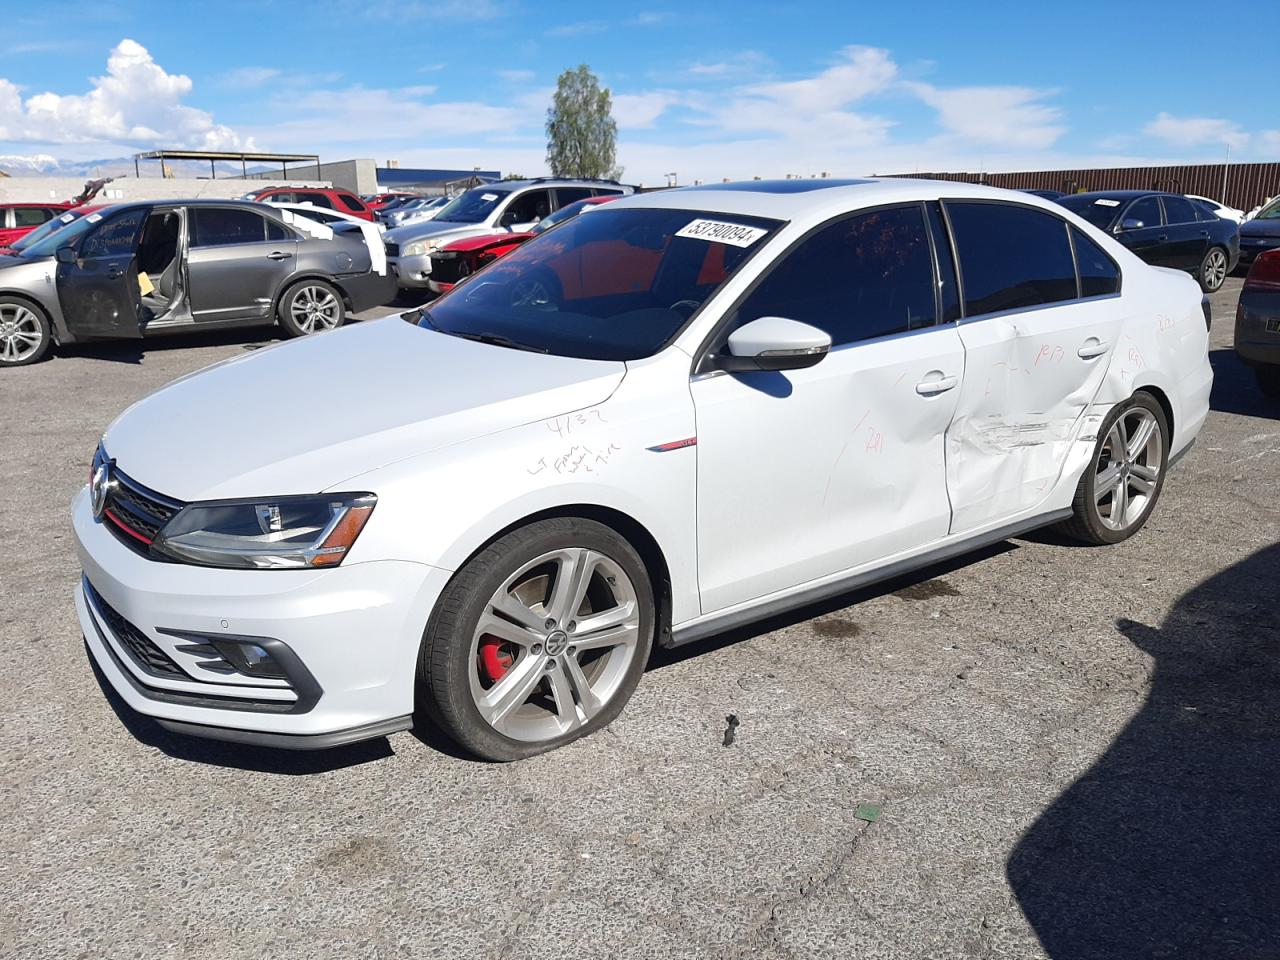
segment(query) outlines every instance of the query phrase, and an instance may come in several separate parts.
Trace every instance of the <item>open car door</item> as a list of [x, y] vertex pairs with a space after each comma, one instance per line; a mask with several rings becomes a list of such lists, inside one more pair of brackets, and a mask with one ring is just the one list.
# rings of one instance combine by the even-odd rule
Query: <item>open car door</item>
[[[76, 246], [59, 248], [56, 280], [58, 296], [68, 328], [79, 339], [106, 338], [139, 338], [142, 334], [139, 312], [140, 292], [136, 260], [140, 230], [148, 212], [145, 207], [125, 211], [102, 221], [82, 236]], [[90, 213], [87, 220], [99, 215]]]

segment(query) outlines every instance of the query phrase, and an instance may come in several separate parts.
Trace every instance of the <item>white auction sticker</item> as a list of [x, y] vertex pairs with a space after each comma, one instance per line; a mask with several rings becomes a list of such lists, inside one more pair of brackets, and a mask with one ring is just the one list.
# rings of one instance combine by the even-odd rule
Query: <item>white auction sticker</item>
[[60, 222], [64, 224], [68, 223], [75, 219], [75, 215], [70, 213], [65, 213], [58, 218]]
[[1094, 201], [1095, 205], [1100, 205], [1108, 207], [1116, 207], [1120, 205], [1120, 201], [1112, 199], [1101, 198]]
[[741, 247], [749, 247], [768, 232], [766, 229], [719, 221], [700, 219], [691, 222], [677, 232], [674, 236], [698, 239]]
[[92, 213], [87, 216], [86, 220], [91, 223], [96, 223], [102, 220], [102, 215], [97, 213]]
[[498, 199], [498, 194], [490, 193], [484, 193], [481, 197], [482, 200], [486, 202], [491, 202]]

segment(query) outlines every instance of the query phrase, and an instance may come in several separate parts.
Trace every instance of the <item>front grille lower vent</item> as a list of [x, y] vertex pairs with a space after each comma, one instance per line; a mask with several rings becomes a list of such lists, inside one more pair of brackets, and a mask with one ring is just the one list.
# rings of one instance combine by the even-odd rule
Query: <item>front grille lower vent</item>
[[184, 672], [138, 628], [111, 607], [86, 579], [85, 589], [92, 603], [108, 627], [114, 637], [129, 654], [136, 664], [147, 673], [165, 678], [189, 680], [189, 676]]

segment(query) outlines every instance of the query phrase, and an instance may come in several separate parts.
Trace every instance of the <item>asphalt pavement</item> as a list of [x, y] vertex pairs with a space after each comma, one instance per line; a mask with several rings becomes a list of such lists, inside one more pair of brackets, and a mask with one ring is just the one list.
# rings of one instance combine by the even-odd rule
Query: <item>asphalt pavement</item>
[[[2, 372], [0, 644], [8, 659], [0, 675], [0, 955], [5, 957], [376, 958], [1011, 958], [1263, 958], [1280, 956], [1280, 666], [1280, 404], [1264, 401], [1229, 348], [1238, 278], [1215, 297], [1213, 410], [1194, 450], [1168, 477], [1160, 504], [1144, 532], [1115, 548], [1086, 549], [1042, 533], [655, 659], [632, 703], [608, 730], [555, 753], [507, 766], [462, 758], [428, 729], [320, 754], [291, 754], [185, 739], [167, 733], [105, 693], [87, 659], [71, 599], [79, 577], [67, 512], [104, 426], [133, 401], [179, 375], [270, 342], [271, 330], [67, 349], [45, 364]], [[262, 429], [287, 431], [295, 417], [324, 417], [325, 399], [259, 396]]]

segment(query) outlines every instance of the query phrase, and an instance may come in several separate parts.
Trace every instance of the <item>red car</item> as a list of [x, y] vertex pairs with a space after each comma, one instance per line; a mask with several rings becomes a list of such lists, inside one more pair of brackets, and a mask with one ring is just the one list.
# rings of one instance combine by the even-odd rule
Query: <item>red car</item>
[[373, 195], [366, 199], [366, 204], [370, 210], [377, 211], [391, 202], [401, 200], [414, 199], [420, 196], [419, 194], [406, 193], [402, 192], [387, 192]]
[[0, 245], [0, 255], [15, 255], [24, 248], [36, 242], [82, 216], [104, 208], [104, 205], [87, 205], [78, 207], [72, 207], [56, 214], [54, 218], [31, 230], [18, 239], [7, 245]]
[[540, 221], [531, 231], [522, 233], [502, 232], [464, 238], [453, 242], [432, 253], [429, 287], [433, 292], [444, 293], [451, 289], [454, 285], [538, 234], [575, 217], [586, 208], [619, 199], [621, 195], [614, 194], [590, 197], [565, 205]]
[[32, 203], [12, 203], [0, 204], [0, 246], [7, 247], [33, 230], [69, 209], [72, 205], [66, 202], [34, 202]]
[[267, 187], [245, 195], [244, 199], [248, 199], [263, 202], [305, 204], [336, 210], [371, 222], [375, 220], [373, 212], [365, 202], [348, 190], [328, 188]]

